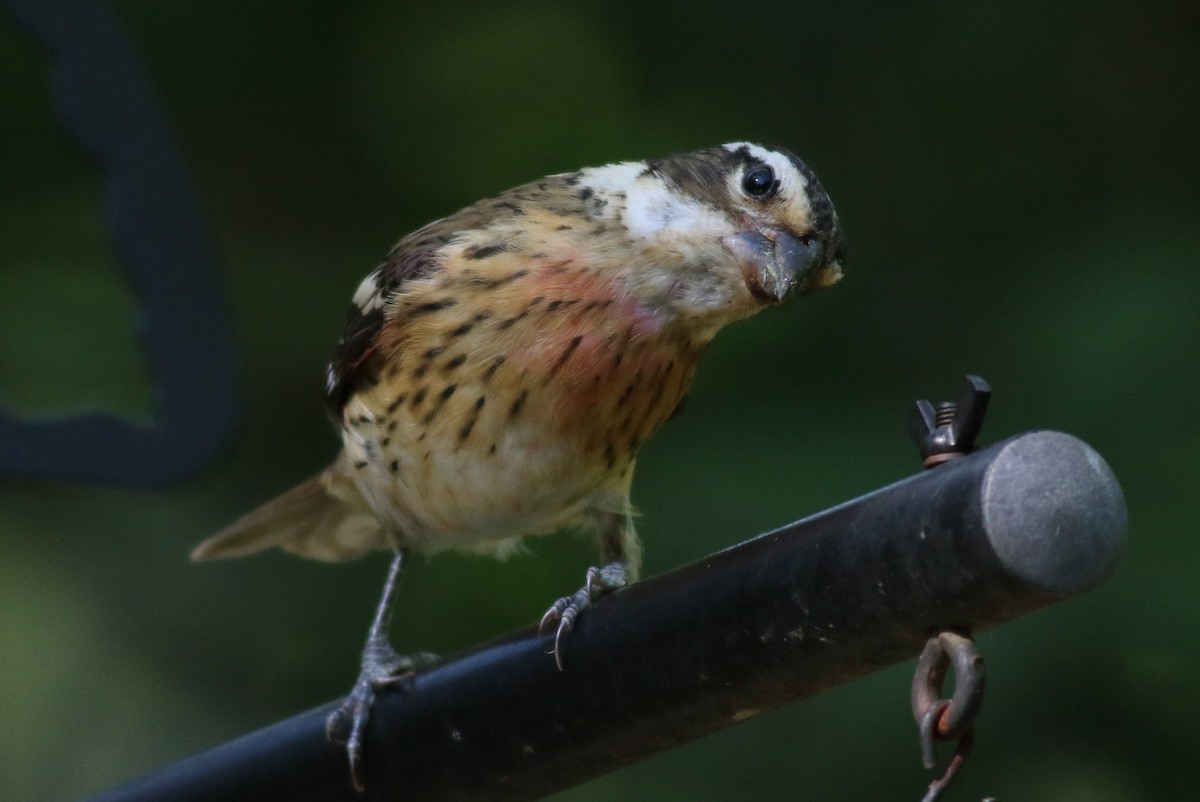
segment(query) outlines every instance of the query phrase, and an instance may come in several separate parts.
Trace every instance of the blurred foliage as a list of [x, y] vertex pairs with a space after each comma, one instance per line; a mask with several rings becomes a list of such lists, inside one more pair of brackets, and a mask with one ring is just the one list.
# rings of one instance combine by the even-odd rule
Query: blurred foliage
[[[336, 448], [320, 409], [321, 373], [354, 286], [398, 235], [481, 197], [543, 173], [746, 138], [786, 144], [815, 166], [837, 204], [853, 247], [846, 281], [834, 290], [736, 326], [713, 343], [684, 415], [644, 448], [635, 489], [651, 574], [909, 474], [917, 464], [902, 423], [912, 398], [955, 394], [963, 372], [981, 373], [997, 388], [985, 439], [1048, 426], [1080, 435], [1107, 457], [1125, 488], [1133, 522], [1127, 557], [1114, 578], [1096, 591], [983, 636], [991, 674], [975, 755], [955, 799], [1132, 800], [1169, 799], [1200, 738], [1196, 528], [1200, 302], [1199, 6], [1193, 2], [1133, 3], [613, 3], [125, 2], [115, 4], [187, 152], [222, 255], [250, 379], [248, 424], [225, 460], [190, 482], [156, 493], [7, 478], [0, 486], [0, 700], [8, 736], [0, 753], [0, 775], [13, 799], [64, 799], [105, 787], [347, 691], [384, 571], [382, 558], [331, 568], [275, 554], [217, 565], [188, 565], [188, 548], [237, 514], [317, 470]], [[135, 302], [112, 258], [102, 224], [100, 175], [56, 127], [42, 54], [0, 11], [0, 398], [16, 413], [43, 417], [90, 405], [147, 420], [152, 379], [139, 355]], [[924, 783], [906, 700], [909, 666], [901, 666], [564, 793], [557, 799], [917, 798]], [[588, 543], [560, 536], [536, 541], [505, 565], [456, 555], [418, 562], [407, 578], [394, 630], [400, 647], [449, 653], [531, 620], [593, 559]]]

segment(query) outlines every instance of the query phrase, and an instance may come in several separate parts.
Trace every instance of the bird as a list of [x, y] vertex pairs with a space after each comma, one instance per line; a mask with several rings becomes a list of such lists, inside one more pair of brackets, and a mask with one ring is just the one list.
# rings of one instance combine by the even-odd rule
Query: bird
[[430, 655], [399, 656], [388, 635], [400, 573], [411, 554], [458, 550], [505, 557], [527, 537], [573, 528], [594, 534], [602, 557], [579, 590], [555, 600], [540, 620], [540, 632], [554, 635], [552, 654], [561, 671], [569, 634], [590, 603], [636, 580], [642, 557], [629, 496], [638, 448], [681, 408], [702, 351], [723, 326], [839, 281], [846, 252], [842, 228], [830, 198], [809, 166], [785, 148], [737, 142], [647, 160], [621, 162], [550, 175], [470, 205], [404, 236], [358, 286], [326, 374], [325, 401], [343, 444], [332, 465], [196, 546], [192, 559], [235, 557], [275, 547], [316, 560], [343, 561], [380, 549], [393, 555], [352, 691], [326, 722], [330, 740], [344, 743], [354, 787], [362, 791], [362, 737], [377, 690], [432, 659]]

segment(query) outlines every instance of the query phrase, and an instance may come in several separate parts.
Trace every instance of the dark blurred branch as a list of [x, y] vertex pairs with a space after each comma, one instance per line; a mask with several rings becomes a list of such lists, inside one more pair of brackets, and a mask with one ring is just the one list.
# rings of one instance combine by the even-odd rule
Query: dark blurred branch
[[5, 11], [42, 46], [51, 70], [50, 94], [61, 125], [104, 173], [105, 220], [116, 260], [138, 302], [138, 326], [144, 357], [153, 377], [154, 424], [148, 427], [99, 411], [42, 420], [12, 417], [0, 408], [0, 474], [143, 486], [161, 486], [192, 475], [218, 455], [233, 437], [242, 414], [240, 361], [215, 251], [183, 158], [163, 110], [127, 36], [103, 0], [0, 0], [0, 19]]
[[590, 607], [566, 645], [566, 672], [560, 673], [533, 628], [522, 630], [422, 671], [404, 688], [382, 694], [371, 721], [365, 750], [366, 795], [352, 791], [344, 753], [324, 740], [325, 706], [235, 740], [99, 797], [105, 800], [535, 799], [917, 655], [931, 632], [949, 626], [977, 632], [1094, 586], [1109, 574], [1121, 552], [1127, 520], [1121, 490], [1103, 460], [1087, 445], [1067, 434], [1036, 432], [1024, 434], [631, 587]]

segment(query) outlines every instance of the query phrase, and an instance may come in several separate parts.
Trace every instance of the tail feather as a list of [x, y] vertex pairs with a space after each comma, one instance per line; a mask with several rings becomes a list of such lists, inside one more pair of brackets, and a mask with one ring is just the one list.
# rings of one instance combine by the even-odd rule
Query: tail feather
[[244, 556], [275, 547], [309, 558], [326, 561], [342, 561], [357, 558], [372, 550], [388, 548], [388, 542], [376, 518], [330, 493], [327, 486], [331, 477], [326, 473], [304, 482], [249, 513], [198, 545], [191, 553], [192, 560], [218, 559]]

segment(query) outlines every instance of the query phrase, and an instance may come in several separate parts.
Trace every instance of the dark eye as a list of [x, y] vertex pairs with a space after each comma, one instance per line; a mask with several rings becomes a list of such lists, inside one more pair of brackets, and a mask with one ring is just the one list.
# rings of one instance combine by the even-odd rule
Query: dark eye
[[749, 168], [744, 175], [742, 181], [742, 188], [747, 195], [759, 199], [764, 199], [774, 194], [778, 185], [774, 172], [770, 166], [761, 164]]

